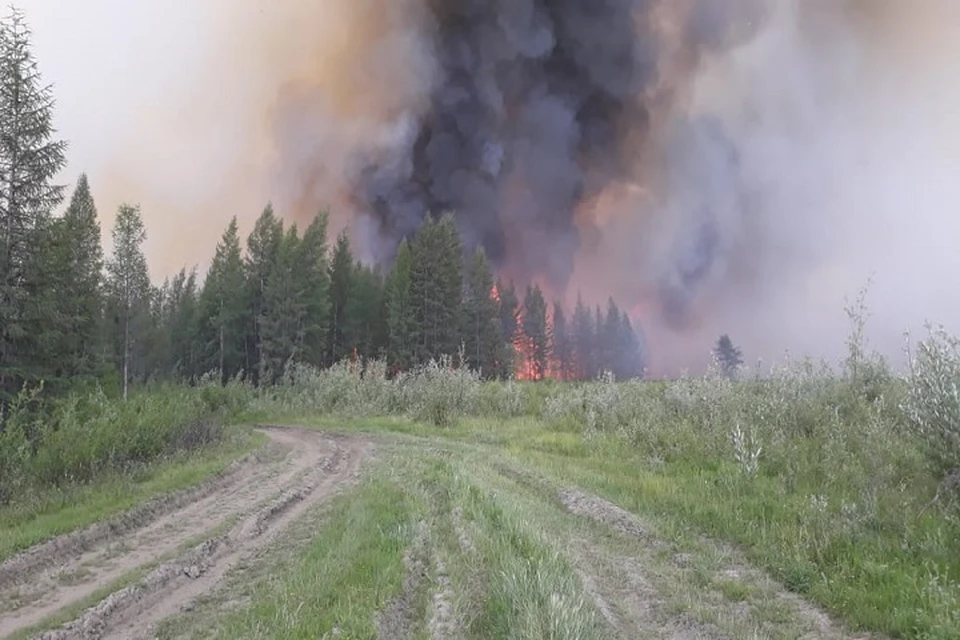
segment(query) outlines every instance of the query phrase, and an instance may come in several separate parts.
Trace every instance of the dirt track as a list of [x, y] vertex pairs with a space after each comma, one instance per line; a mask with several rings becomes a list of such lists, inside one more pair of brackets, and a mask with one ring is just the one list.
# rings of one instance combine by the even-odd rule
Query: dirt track
[[[158, 500], [110, 524], [94, 526], [28, 550], [0, 565], [0, 638], [31, 627], [66, 607], [89, 602], [106, 589], [114, 591], [62, 628], [45, 634], [43, 638], [148, 638], [155, 623], [176, 612], [216, 586], [231, 567], [269, 543], [306, 510], [330, 497], [355, 478], [370, 445], [367, 440], [334, 436], [301, 429], [264, 428], [271, 442], [266, 452], [237, 463], [224, 474], [195, 489]], [[121, 589], [113, 590], [116, 584], [140, 569], [143, 575]]]

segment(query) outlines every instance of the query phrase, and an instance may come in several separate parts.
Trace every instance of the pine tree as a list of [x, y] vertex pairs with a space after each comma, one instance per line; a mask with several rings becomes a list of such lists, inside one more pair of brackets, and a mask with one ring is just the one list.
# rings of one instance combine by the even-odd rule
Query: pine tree
[[327, 352], [327, 362], [332, 365], [351, 355], [349, 342], [355, 333], [352, 323], [355, 319], [348, 313], [354, 286], [355, 272], [354, 262], [349, 240], [345, 233], [341, 233], [338, 237], [331, 260], [330, 269], [330, 313], [328, 325]]
[[596, 341], [593, 321], [588, 307], [584, 303], [579, 293], [572, 321], [571, 332], [573, 347], [576, 377], [579, 381], [593, 379], [596, 368], [596, 361], [594, 347]]
[[240, 246], [237, 220], [233, 217], [216, 248], [215, 254], [206, 278], [200, 298], [200, 341], [203, 346], [205, 369], [216, 370], [224, 383], [244, 367], [246, 331], [248, 324], [244, 267]]
[[551, 350], [556, 370], [554, 374], [559, 380], [572, 380], [576, 377], [573, 341], [566, 320], [566, 316], [561, 305], [558, 300], [553, 307], [551, 334]]
[[151, 298], [152, 294], [146, 260], [142, 250], [142, 245], [146, 239], [146, 231], [142, 221], [139, 206], [120, 205], [112, 235], [113, 243], [113, 257], [107, 264], [107, 275], [108, 306], [114, 330], [114, 358], [122, 377], [123, 397], [127, 398], [130, 378], [141, 370], [145, 346], [145, 337], [149, 326]]
[[387, 361], [393, 371], [402, 371], [413, 367], [418, 334], [418, 326], [416, 320], [411, 284], [412, 272], [412, 252], [407, 241], [403, 240], [399, 246], [395, 260], [385, 284], [385, 306], [388, 333], [387, 350]]
[[330, 276], [327, 252], [327, 238], [328, 214], [324, 212], [316, 216], [304, 232], [300, 243], [295, 276], [298, 281], [298, 292], [301, 297], [303, 310], [302, 343], [300, 350], [302, 360], [315, 366], [320, 366], [326, 361], [326, 341], [330, 311]]
[[297, 357], [303, 344], [306, 310], [298, 276], [300, 242], [296, 225], [292, 225], [284, 235], [278, 250], [275, 264], [265, 286], [260, 322], [261, 342], [261, 383], [274, 381], [283, 375], [287, 362]]
[[43, 84], [30, 48], [30, 32], [20, 11], [13, 9], [10, 15], [0, 22], [0, 419], [8, 401], [28, 375], [31, 362], [42, 348], [37, 341], [56, 342], [47, 321], [58, 302], [54, 296], [61, 287], [42, 279], [49, 271], [38, 264], [38, 254], [51, 239], [47, 225], [52, 210], [62, 201], [64, 187], [52, 184], [53, 178], [65, 164], [66, 142], [53, 139], [54, 131], [52, 121], [54, 103], [51, 88]]
[[733, 378], [737, 375], [739, 368], [743, 363], [742, 354], [741, 350], [735, 346], [730, 338], [727, 334], [723, 334], [719, 339], [714, 350], [714, 356], [720, 368], [721, 374], [729, 378]]
[[525, 342], [525, 352], [530, 358], [532, 369], [533, 379], [537, 381], [544, 379], [549, 368], [550, 352], [547, 317], [547, 308], [545, 300], [539, 285], [528, 287], [524, 302], [523, 321], [523, 334]]
[[499, 305], [499, 317], [501, 333], [501, 350], [502, 358], [498, 368], [500, 377], [507, 378], [515, 373], [516, 363], [516, 343], [520, 336], [519, 317], [519, 301], [513, 282], [506, 283], [498, 279], [496, 286]]
[[261, 356], [262, 349], [260, 323], [263, 314], [265, 290], [271, 273], [276, 263], [277, 255], [283, 235], [283, 223], [275, 216], [272, 206], [268, 204], [256, 222], [253, 230], [247, 240], [247, 253], [245, 262], [248, 314], [246, 361], [245, 369], [255, 382], [259, 382], [263, 367]]
[[491, 296], [494, 286], [492, 273], [484, 251], [481, 247], [476, 250], [469, 263], [466, 272], [462, 327], [462, 332], [468, 365], [473, 369], [479, 371], [486, 377], [494, 377], [498, 374], [497, 367], [498, 360], [502, 358], [502, 341], [500, 332], [497, 301]]

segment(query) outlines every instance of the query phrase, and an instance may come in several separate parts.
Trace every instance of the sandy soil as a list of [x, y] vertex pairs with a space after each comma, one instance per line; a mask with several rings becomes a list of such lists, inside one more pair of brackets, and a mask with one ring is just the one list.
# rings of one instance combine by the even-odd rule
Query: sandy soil
[[[45, 638], [127, 638], [150, 637], [155, 623], [186, 608], [197, 598], [217, 586], [232, 566], [269, 543], [308, 508], [329, 498], [355, 479], [360, 466], [371, 446], [366, 439], [335, 436], [302, 429], [272, 427], [261, 430], [272, 440], [266, 453], [249, 457], [199, 488], [162, 498], [110, 523], [100, 524], [30, 549], [0, 565], [0, 638], [31, 627], [65, 608], [90, 602], [106, 591], [113, 591], [64, 627], [41, 636]], [[116, 582], [139, 570], [144, 574], [120, 590], [112, 590]]]

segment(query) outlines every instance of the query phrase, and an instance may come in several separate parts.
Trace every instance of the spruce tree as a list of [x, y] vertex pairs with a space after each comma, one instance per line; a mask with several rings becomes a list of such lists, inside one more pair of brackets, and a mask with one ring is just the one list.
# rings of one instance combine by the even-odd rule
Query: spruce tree
[[330, 312], [328, 326], [327, 349], [327, 363], [332, 365], [351, 355], [350, 339], [356, 334], [351, 323], [355, 320], [349, 313], [355, 278], [355, 266], [349, 240], [345, 232], [338, 236], [331, 260], [330, 269]]
[[623, 311], [619, 325], [619, 334], [617, 342], [617, 353], [615, 361], [615, 373], [618, 379], [626, 379], [643, 377], [645, 366], [643, 348], [639, 335], [634, 329], [633, 325], [627, 313]]
[[72, 378], [91, 378], [101, 373], [100, 358], [102, 351], [100, 343], [103, 301], [102, 290], [103, 252], [101, 244], [101, 232], [94, 201], [92, 197], [86, 175], [82, 174], [78, 180], [77, 185], [65, 214], [57, 226], [65, 250], [66, 263], [63, 275], [60, 303], [65, 323], [63, 330], [63, 342], [59, 350], [59, 356], [64, 364], [65, 374]]
[[594, 377], [594, 372], [596, 368], [594, 346], [596, 341], [593, 320], [589, 310], [579, 293], [572, 321], [571, 332], [573, 347], [576, 377], [580, 380], [588, 380]]
[[609, 369], [608, 354], [605, 348], [604, 331], [605, 333], [605, 316], [598, 304], [594, 311], [594, 323], [593, 321], [594, 332], [593, 339], [594, 369], [591, 373], [590, 377], [596, 379]]
[[532, 287], [528, 287], [524, 302], [522, 325], [525, 346], [524, 351], [531, 360], [533, 380], [537, 381], [545, 379], [550, 363], [550, 349], [547, 318], [547, 308], [545, 300], [539, 285], [533, 285]]
[[373, 358], [381, 356], [386, 344], [388, 328], [383, 312], [384, 304], [384, 282], [379, 270], [367, 267], [357, 262], [354, 267], [354, 285], [347, 306], [347, 314], [350, 319], [349, 325], [351, 330], [347, 340], [351, 350], [356, 349], [357, 355], [364, 358]]
[[327, 238], [328, 214], [324, 212], [316, 216], [304, 232], [299, 247], [295, 276], [298, 282], [298, 292], [301, 297], [303, 314], [301, 331], [302, 341], [300, 352], [302, 361], [319, 367], [326, 361], [326, 341], [330, 311], [330, 276], [327, 251]]
[[451, 214], [445, 214], [438, 222], [428, 218], [417, 232], [412, 245], [413, 257], [412, 288], [416, 312], [416, 319], [420, 329], [416, 358], [421, 362], [457, 354], [460, 346], [460, 325], [463, 283], [462, 258], [462, 248], [457, 227]]
[[602, 369], [613, 373], [615, 377], [620, 378], [620, 372], [619, 362], [623, 336], [621, 311], [611, 296], [608, 300], [607, 310], [602, 327], [598, 332], [599, 347], [601, 355]]
[[519, 324], [519, 302], [513, 282], [506, 283], [499, 279], [496, 284], [499, 312], [499, 317], [501, 333], [501, 352], [502, 356], [499, 368], [499, 375], [504, 378], [510, 378], [515, 372], [517, 355], [516, 350], [516, 344], [521, 336]]
[[572, 380], [576, 377], [573, 342], [562, 306], [558, 300], [553, 306], [551, 333], [551, 348], [555, 370], [554, 375], [561, 380]]
[[107, 264], [107, 284], [109, 316], [113, 330], [114, 362], [121, 373], [123, 397], [127, 399], [130, 379], [142, 371], [150, 319], [152, 294], [146, 259], [143, 253], [142, 246], [146, 239], [146, 231], [142, 221], [139, 206], [120, 205], [112, 233], [113, 245], [113, 255]]
[[246, 332], [248, 322], [244, 267], [240, 246], [237, 220], [233, 217], [216, 248], [214, 257], [207, 275], [200, 298], [200, 338], [203, 348], [205, 370], [217, 370], [221, 381], [226, 382], [244, 367]]
[[263, 305], [259, 324], [261, 335], [261, 356], [260, 377], [261, 383], [273, 382], [283, 375], [287, 362], [297, 357], [303, 344], [305, 321], [305, 306], [298, 276], [300, 242], [296, 225], [290, 225], [279, 246], [274, 267], [269, 276], [264, 290]]
[[721, 374], [729, 378], [735, 378], [743, 362], [741, 349], [737, 348], [727, 334], [723, 334], [719, 339], [714, 350], [714, 356], [717, 363], [719, 365]]
[[[196, 269], [192, 269], [189, 273], [183, 268], [166, 287], [163, 326], [167, 339], [169, 350], [165, 364], [166, 374], [171, 377], [189, 379], [202, 374], [206, 364], [201, 364], [201, 350], [199, 345], [206, 343], [202, 339], [200, 304], [198, 298]], [[239, 291], [240, 297], [244, 293]]]
[[247, 240], [247, 253], [245, 262], [248, 314], [246, 357], [245, 369], [254, 381], [258, 382], [262, 371], [261, 354], [262, 349], [260, 323], [263, 313], [265, 292], [270, 275], [276, 263], [277, 255], [283, 235], [283, 222], [275, 216], [272, 205], [268, 204], [256, 222], [253, 230]]
[[385, 309], [387, 321], [387, 360], [390, 367], [394, 372], [408, 370], [413, 366], [418, 335], [418, 330], [411, 287], [412, 269], [412, 254], [408, 241], [404, 240], [399, 245], [396, 257], [385, 284]]
[[52, 183], [53, 178], [65, 164], [66, 143], [55, 139], [52, 121], [54, 104], [51, 88], [43, 83], [30, 47], [30, 32], [20, 11], [15, 8], [0, 24], [0, 418], [7, 402], [27, 377], [33, 360], [43, 348], [38, 342], [56, 343], [48, 318], [57, 307], [56, 295], [63, 287], [57, 283], [44, 281], [44, 275], [51, 273], [39, 264], [39, 254], [51, 237], [47, 225], [52, 210], [62, 201], [64, 187]]
[[466, 270], [462, 332], [468, 365], [473, 369], [480, 372], [486, 377], [496, 377], [498, 362], [502, 357], [502, 342], [499, 322], [497, 301], [491, 296], [494, 287], [493, 276], [484, 251], [481, 246], [473, 254]]

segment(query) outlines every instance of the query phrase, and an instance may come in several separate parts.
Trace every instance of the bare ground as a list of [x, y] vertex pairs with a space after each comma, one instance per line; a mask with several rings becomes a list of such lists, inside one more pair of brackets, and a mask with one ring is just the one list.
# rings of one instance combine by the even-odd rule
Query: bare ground
[[[216, 586], [234, 564], [266, 545], [309, 508], [325, 500], [354, 479], [371, 445], [366, 439], [333, 436], [308, 430], [274, 427], [262, 429], [272, 441], [265, 455], [250, 456], [201, 487], [152, 502], [111, 523], [99, 524], [35, 547], [0, 564], [0, 637], [26, 630], [63, 610], [94, 600], [105, 591], [109, 594], [62, 628], [45, 634], [44, 638], [122, 638], [151, 637], [150, 632], [156, 622], [176, 613]], [[138, 571], [146, 576], [118, 590], [113, 587]]]

